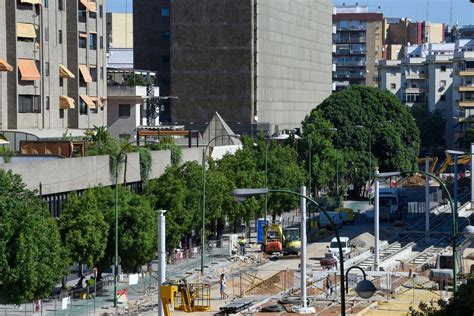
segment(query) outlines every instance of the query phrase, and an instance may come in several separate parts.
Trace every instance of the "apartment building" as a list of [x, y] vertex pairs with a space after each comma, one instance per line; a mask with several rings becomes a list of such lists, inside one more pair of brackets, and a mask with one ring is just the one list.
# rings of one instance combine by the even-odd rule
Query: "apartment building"
[[0, 8], [0, 23], [5, 23], [5, 27], [0, 28], [0, 54], [5, 54], [6, 62], [12, 66], [12, 71], [3, 75], [2, 82], [3, 87], [1, 96], [2, 120], [2, 129], [88, 128], [94, 125], [105, 125], [105, 108], [106, 89], [105, 80], [105, 51], [103, 47], [103, 36], [105, 29], [104, 0], [60, 0], [54, 1], [32, 0], [17, 0], [15, 1], [2, 1]]
[[336, 66], [336, 70], [333, 74], [333, 80], [336, 86], [336, 90], [342, 89], [350, 85], [357, 84], [371, 86], [377, 86], [378, 75], [376, 67], [376, 62], [382, 58], [383, 38], [382, 26], [383, 14], [379, 12], [369, 12], [368, 6], [360, 5], [338, 5], [334, 7], [333, 23], [336, 29], [336, 33], [333, 38], [333, 42], [335, 46], [335, 52], [333, 52], [333, 62]]
[[454, 60], [453, 65], [454, 69], [453, 88], [453, 120], [456, 128], [453, 132], [453, 137], [458, 143], [463, 137], [465, 132], [470, 128], [474, 127], [474, 44], [474, 39], [462, 39], [456, 41], [456, 49], [454, 53]]
[[133, 48], [133, 14], [129, 13], [117, 13], [107, 12], [106, 15], [106, 20], [107, 48]]
[[[445, 43], [431, 44], [427, 44], [405, 47], [404, 56], [401, 60], [384, 60], [379, 62], [379, 87], [384, 90], [388, 90], [396, 95], [402, 103], [410, 107], [415, 106], [426, 106], [428, 110], [432, 112], [437, 110], [449, 123], [455, 111], [453, 101], [454, 90], [453, 81], [454, 76], [453, 65], [454, 44]], [[448, 146], [453, 143], [452, 124], [446, 124], [446, 139]]]
[[[201, 130], [217, 111], [234, 131], [242, 130], [239, 126], [268, 122], [272, 130], [299, 127], [306, 114], [331, 93], [332, 53], [331, 37], [332, 33], [331, 13], [332, 7], [330, 0], [299, 0], [290, 2], [283, 0], [202, 0], [198, 1], [180, 0], [167, 1], [134, 0], [135, 52], [135, 68], [157, 71], [158, 77], [163, 79], [159, 83], [161, 93], [179, 97], [171, 103], [171, 122], [184, 125], [193, 123], [193, 130], [198, 124]], [[171, 88], [168, 92], [163, 84], [169, 68]]]

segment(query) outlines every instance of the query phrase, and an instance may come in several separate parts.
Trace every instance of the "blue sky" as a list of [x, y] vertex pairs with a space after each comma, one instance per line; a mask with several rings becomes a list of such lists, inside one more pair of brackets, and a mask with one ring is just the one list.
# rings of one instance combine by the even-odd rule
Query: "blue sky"
[[409, 17], [410, 19], [419, 21], [426, 20], [427, 12], [427, 2], [429, 2], [428, 19], [432, 22], [442, 22], [448, 24], [450, 23], [450, 13], [451, 1], [453, 10], [452, 19], [453, 23], [459, 22], [459, 25], [474, 24], [474, 4], [471, 4], [469, 0], [357, 0], [353, 1], [343, 0], [333, 0], [333, 4], [341, 4], [345, 2], [347, 4], [353, 4], [357, 2], [361, 4], [369, 5], [370, 10], [376, 10], [378, 6], [380, 6], [385, 17]]
[[[429, 9], [428, 13], [430, 22], [441, 22], [449, 24], [450, 20], [450, 5], [451, 1], [453, 5], [453, 11], [452, 20], [454, 24], [457, 20], [460, 25], [474, 24], [474, 4], [470, 4], [470, 0], [355, 0], [333, 0], [333, 4], [341, 4], [344, 2], [347, 4], [353, 4], [356, 2], [369, 5], [370, 9], [375, 10], [380, 5], [384, 14], [386, 17], [408, 17], [414, 20], [422, 21], [426, 19], [427, 13], [427, 2], [429, 2]], [[132, 4], [133, 0], [107, 0], [107, 10], [113, 12], [125, 12], [126, 5], [128, 2], [128, 12], [132, 12]], [[282, 0], [285, 1], [292, 1], [290, 0]]]

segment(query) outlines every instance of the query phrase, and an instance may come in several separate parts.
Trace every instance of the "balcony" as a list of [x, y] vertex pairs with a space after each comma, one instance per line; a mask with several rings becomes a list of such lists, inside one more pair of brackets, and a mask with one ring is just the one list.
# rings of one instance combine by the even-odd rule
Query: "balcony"
[[407, 73], [409, 74], [405, 74], [405, 79], [411, 80], [426, 79], [426, 74], [424, 73]]
[[459, 71], [459, 76], [465, 77], [465, 76], [469, 77], [473, 76], [474, 78], [474, 68], [467, 68]]
[[428, 89], [425, 87], [404, 87], [403, 90], [406, 93], [424, 93], [428, 92]]
[[470, 107], [468, 108], [474, 107], [474, 100], [462, 100], [460, 101], [459, 102], [459, 107], [465, 107], [463, 108]]
[[474, 85], [461, 85], [463, 86], [459, 86], [459, 92], [474, 92]]

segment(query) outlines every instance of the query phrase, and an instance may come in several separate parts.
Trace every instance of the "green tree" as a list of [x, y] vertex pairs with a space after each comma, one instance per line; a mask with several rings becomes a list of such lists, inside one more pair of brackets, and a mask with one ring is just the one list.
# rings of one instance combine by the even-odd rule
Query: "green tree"
[[[154, 257], [156, 251], [157, 239], [157, 214], [148, 198], [134, 193], [127, 188], [119, 186], [119, 224], [118, 231], [119, 237], [118, 244], [122, 267], [124, 271], [132, 273], [139, 271], [141, 266], [151, 261]], [[100, 263], [103, 267], [108, 267], [112, 265], [115, 254], [115, 194], [114, 189], [107, 187], [100, 187], [89, 190], [97, 198], [98, 207], [102, 212], [109, 228], [108, 235], [107, 244], [104, 257]]]
[[[298, 161], [298, 154], [291, 144], [279, 144], [275, 141], [265, 141], [262, 135], [256, 140], [245, 138], [243, 140], [244, 145], [243, 150], [251, 152], [258, 170], [265, 176], [265, 156], [267, 156], [267, 174], [268, 188], [273, 189], [286, 189], [298, 192], [301, 185], [305, 184], [306, 178], [305, 170], [301, 166]], [[297, 197], [283, 193], [273, 193], [269, 194], [267, 204], [268, 214], [272, 214], [273, 219], [285, 212], [297, 208], [299, 204], [299, 200]]]
[[469, 128], [465, 133], [461, 143], [462, 147], [468, 152], [470, 151], [471, 143], [474, 143], [474, 128]]
[[61, 246], [61, 242], [56, 220], [49, 215], [45, 205], [32, 191], [27, 190], [19, 175], [15, 175], [8, 171], [0, 170], [0, 303], [19, 304], [29, 302], [42, 297], [48, 296], [66, 271], [65, 256]]
[[234, 224], [234, 233], [238, 225], [242, 219], [248, 225], [255, 217], [263, 215], [263, 199], [250, 198], [242, 203], [237, 203], [230, 193], [233, 189], [240, 188], [255, 188], [264, 187], [265, 183], [265, 176], [264, 171], [259, 170], [252, 150], [248, 150], [249, 145], [238, 151], [234, 155], [228, 154], [223, 157], [218, 163], [218, 169], [228, 180], [228, 194], [224, 202], [225, 215], [228, 221]]
[[[322, 114], [323, 118], [331, 122], [334, 127], [338, 129], [337, 138], [339, 146], [344, 152], [346, 164], [352, 163], [356, 165], [362, 162], [352, 160], [363, 157], [366, 162], [375, 162], [372, 167], [378, 166], [380, 171], [409, 170], [415, 169], [420, 146], [419, 131], [408, 108], [401, 105], [399, 100], [390, 92], [363, 86], [353, 86], [333, 94], [326, 99], [305, 118], [303, 126], [319, 121], [318, 111]], [[356, 193], [361, 191], [357, 183], [364, 183], [365, 179], [373, 178], [373, 171], [368, 166], [364, 168], [348, 167], [345, 173], [346, 179], [353, 179]], [[367, 148], [370, 140], [371, 153]]]
[[[336, 189], [336, 180], [337, 163], [339, 163], [339, 175], [344, 174], [343, 154], [337, 154], [334, 144], [338, 144], [334, 137], [338, 137], [338, 134], [331, 131], [333, 127], [331, 122], [323, 118], [322, 112], [312, 110], [311, 117], [306, 117], [302, 124], [303, 132], [299, 148], [300, 160], [304, 162], [305, 168], [309, 171], [310, 147], [311, 149], [311, 190], [315, 187], [319, 189], [325, 188], [329, 186], [335, 195]], [[342, 187], [341, 182], [339, 187]]]
[[85, 264], [90, 268], [96, 263], [103, 258], [107, 244], [108, 230], [109, 228], [100, 209], [98, 207], [97, 199], [90, 191], [86, 191], [83, 197], [78, 198], [76, 194], [70, 194], [64, 206], [59, 222], [59, 228], [63, 244], [68, 254], [70, 264], [76, 263]]
[[437, 110], [433, 112], [429, 112], [427, 105], [414, 105], [410, 110], [412, 114], [415, 119], [416, 124], [420, 132], [421, 147], [424, 153], [431, 155], [440, 147], [444, 148], [445, 144], [444, 134], [446, 127], [446, 120], [442, 117], [441, 112]]
[[201, 208], [200, 204], [202, 188], [202, 168], [195, 162], [187, 162], [180, 166], [171, 166], [167, 168], [165, 172], [159, 179], [151, 180], [145, 188], [145, 193], [153, 202], [154, 208], [158, 210], [163, 209], [167, 210], [166, 216], [167, 226], [166, 234], [168, 250], [178, 247], [179, 243], [183, 237], [194, 229], [200, 228], [201, 218], [200, 220]]

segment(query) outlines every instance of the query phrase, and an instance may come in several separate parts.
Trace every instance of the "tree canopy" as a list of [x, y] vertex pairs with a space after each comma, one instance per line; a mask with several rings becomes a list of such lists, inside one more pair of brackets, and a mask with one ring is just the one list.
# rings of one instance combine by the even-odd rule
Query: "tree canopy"
[[425, 154], [433, 155], [436, 151], [438, 147], [445, 147], [445, 142], [444, 135], [446, 128], [446, 120], [442, 117], [441, 112], [437, 110], [431, 113], [426, 106], [415, 105], [411, 108], [411, 112], [415, 120], [416, 124], [420, 132], [421, 149], [423, 150]]
[[44, 203], [31, 191], [27, 190], [20, 176], [0, 170], [0, 303], [19, 304], [32, 301], [41, 297], [48, 296], [65, 272], [67, 263], [61, 245], [60, 235], [55, 219], [50, 217]]
[[68, 264], [78, 263], [85, 264], [90, 268], [104, 256], [107, 243], [108, 231], [109, 228], [100, 209], [99, 210], [96, 196], [87, 190], [82, 198], [78, 198], [75, 193], [70, 194], [63, 208], [59, 222], [59, 228], [63, 244], [70, 260]]
[[[334, 137], [333, 145], [338, 144], [339, 148], [343, 151], [347, 168], [345, 175], [356, 186], [373, 177], [373, 170], [369, 170], [367, 163], [373, 162], [372, 167], [378, 166], [380, 171], [411, 170], [415, 168], [420, 146], [419, 131], [408, 108], [400, 104], [399, 100], [390, 92], [363, 86], [353, 86], [333, 94], [325, 100], [307, 116], [303, 122], [303, 134], [307, 133], [305, 129], [321, 120], [320, 116], [331, 123], [333, 127], [338, 129]], [[369, 152], [369, 143], [371, 148]]]

